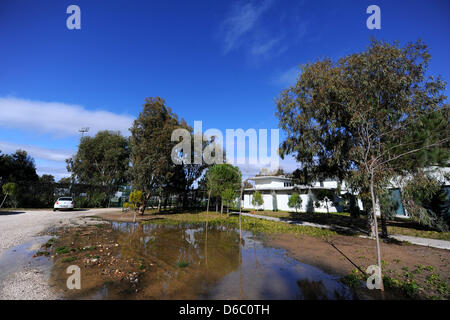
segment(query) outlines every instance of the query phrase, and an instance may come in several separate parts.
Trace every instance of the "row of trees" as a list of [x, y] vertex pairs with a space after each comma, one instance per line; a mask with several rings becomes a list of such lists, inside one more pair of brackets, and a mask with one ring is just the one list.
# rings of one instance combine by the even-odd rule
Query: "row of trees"
[[[224, 205], [229, 207], [238, 195], [241, 184], [241, 174], [238, 168], [228, 164], [209, 165], [204, 162], [197, 164], [192, 161], [187, 161], [187, 155], [196, 156], [189, 150], [176, 150], [178, 158], [184, 160], [178, 165], [173, 160], [173, 152], [176, 142], [171, 140], [174, 130], [182, 128], [188, 130], [193, 135], [192, 130], [183, 119], [179, 119], [177, 115], [167, 106], [162, 98], [147, 98], [142, 110], [130, 129], [131, 135], [128, 139], [118, 132], [104, 131], [99, 132], [93, 137], [86, 136], [82, 138], [76, 154], [71, 158], [66, 160], [68, 171], [72, 173], [72, 181], [79, 183], [98, 184], [107, 187], [110, 193], [116, 190], [118, 185], [126, 183], [131, 183], [134, 189], [142, 192], [142, 199], [138, 204], [140, 214], [144, 214], [147, 205], [152, 198], [158, 198], [158, 210], [170, 196], [177, 195], [183, 209], [190, 206], [189, 194], [194, 188], [196, 181], [200, 190], [204, 190], [208, 196], [208, 207], [211, 197], [216, 200], [217, 205], [220, 201], [222, 213]], [[205, 139], [202, 150], [213, 141]], [[192, 148], [195, 154], [197, 148]], [[213, 152], [217, 149], [212, 148]]]
[[[22, 150], [18, 150], [12, 154], [2, 154], [0, 151], [0, 186], [2, 186], [4, 197], [2, 201], [3, 206], [15, 207], [19, 206], [24, 207], [36, 206], [34, 207], [46, 206], [48, 200], [47, 194], [45, 193], [38, 197], [34, 196], [33, 191], [35, 186], [41, 183], [54, 182], [54, 176], [48, 175], [38, 176], [33, 158], [28, 155], [26, 151]], [[53, 197], [50, 201], [54, 201]]]

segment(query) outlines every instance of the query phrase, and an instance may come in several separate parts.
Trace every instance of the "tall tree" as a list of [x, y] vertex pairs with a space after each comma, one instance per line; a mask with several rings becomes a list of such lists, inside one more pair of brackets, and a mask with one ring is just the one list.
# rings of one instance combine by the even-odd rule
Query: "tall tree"
[[[315, 177], [334, 176], [342, 180], [356, 174], [363, 178], [358, 180], [365, 183], [359, 187], [369, 189], [372, 209], [373, 224], [372, 231], [377, 240], [378, 265], [381, 269], [376, 214], [379, 195], [389, 179], [406, 169], [398, 164], [414, 157], [420, 151], [431, 148], [437, 148], [448, 142], [448, 123], [443, 132], [425, 141], [413, 139], [409, 134], [420, 120], [430, 114], [442, 112], [448, 107], [444, 105], [446, 98], [442, 93], [445, 88], [445, 84], [440, 77], [426, 77], [430, 57], [426, 45], [419, 41], [409, 44], [402, 48], [396, 43], [392, 44], [373, 40], [367, 50], [341, 58], [335, 63], [328, 59], [303, 66], [301, 75], [295, 85], [283, 91], [277, 101], [277, 115], [280, 121], [280, 127], [288, 134], [281, 146], [281, 155], [294, 154], [299, 162], [308, 168], [308, 173]], [[385, 217], [381, 212], [383, 234], [387, 236]], [[421, 166], [428, 165], [424, 161]]]
[[81, 139], [77, 152], [73, 157], [66, 160], [67, 166], [67, 170], [72, 173], [72, 179], [80, 183], [107, 186], [110, 194], [120, 184], [126, 182], [126, 175], [129, 165], [129, 151], [128, 140], [118, 132], [110, 131], [100, 131], [93, 137], [86, 136]]
[[143, 110], [130, 128], [131, 134], [130, 144], [131, 148], [131, 161], [132, 165], [130, 171], [134, 187], [144, 192], [144, 200], [141, 205], [140, 212], [142, 216], [144, 214], [147, 202], [152, 196], [157, 196], [161, 197], [163, 191], [168, 185], [175, 171], [176, 166], [173, 162], [171, 156], [172, 150], [176, 143], [171, 141], [171, 136], [174, 129], [181, 128], [186, 128], [187, 126], [184, 120], [179, 121], [177, 116], [170, 108], [166, 106], [164, 99], [158, 97], [154, 98], [146, 98]]
[[39, 180], [39, 176], [37, 174], [34, 160], [25, 150], [17, 150], [16, 152], [10, 155], [0, 155], [0, 185], [10, 182], [15, 182], [17, 187], [16, 195], [14, 199], [14, 204], [22, 207], [35, 206], [37, 205], [33, 196], [36, 184]]
[[236, 193], [240, 191], [242, 180], [242, 175], [238, 167], [232, 165], [227, 163], [222, 164], [216, 164], [212, 166], [208, 169], [207, 178], [207, 187], [209, 194], [213, 196], [221, 199], [221, 213], [223, 213], [223, 199], [231, 197], [232, 192]]
[[4, 154], [0, 154], [0, 183], [9, 182], [35, 182], [39, 180], [36, 170], [35, 164], [33, 158], [29, 156], [27, 152], [23, 150], [17, 150], [16, 152], [10, 155]]

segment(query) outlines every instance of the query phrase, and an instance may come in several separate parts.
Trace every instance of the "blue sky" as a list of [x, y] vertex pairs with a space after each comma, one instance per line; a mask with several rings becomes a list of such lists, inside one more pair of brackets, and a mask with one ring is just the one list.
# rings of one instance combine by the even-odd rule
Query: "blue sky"
[[[145, 97], [162, 96], [173, 111], [192, 125], [195, 119], [203, 121], [203, 130], [210, 128], [226, 129], [277, 128], [278, 123], [275, 117], [275, 99], [281, 90], [294, 82], [297, 75], [298, 65], [326, 57], [336, 59], [347, 54], [364, 50], [372, 37], [390, 41], [399, 40], [401, 44], [422, 38], [429, 47], [432, 56], [430, 74], [441, 74], [447, 82], [450, 78], [448, 56], [450, 49], [449, 1], [356, 1], [310, 1], [306, 0], [288, 1], [163, 1], [43, 0], [39, 1], [1, 0], [0, 5], [0, 151], [10, 153], [19, 148], [27, 150], [35, 159], [39, 174], [52, 173], [58, 178], [67, 175], [63, 158], [75, 152], [80, 136], [78, 129], [84, 126], [91, 126], [90, 135], [101, 129], [121, 130], [124, 134], [141, 109]], [[81, 9], [81, 30], [68, 30], [66, 26], [66, 7], [76, 3]], [[381, 30], [369, 30], [366, 26], [366, 7], [376, 3], [381, 9]], [[295, 163], [289, 158], [280, 164], [290, 171], [295, 167]]]

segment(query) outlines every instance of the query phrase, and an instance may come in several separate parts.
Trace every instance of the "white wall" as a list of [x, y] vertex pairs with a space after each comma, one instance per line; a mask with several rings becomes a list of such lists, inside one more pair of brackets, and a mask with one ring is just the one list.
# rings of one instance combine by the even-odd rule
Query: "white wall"
[[263, 189], [276, 188], [280, 188], [284, 187], [284, 182], [288, 182], [287, 181], [286, 179], [276, 178], [270, 177], [272, 178], [263, 178], [254, 180], [255, 182], [255, 189]]

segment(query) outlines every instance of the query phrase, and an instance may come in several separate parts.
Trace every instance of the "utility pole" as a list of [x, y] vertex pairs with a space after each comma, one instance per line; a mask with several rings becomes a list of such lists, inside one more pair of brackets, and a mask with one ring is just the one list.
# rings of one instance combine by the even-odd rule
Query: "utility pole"
[[88, 127], [84, 127], [79, 130], [79, 131], [81, 134], [81, 139], [84, 137], [84, 133], [88, 132], [90, 128]]

